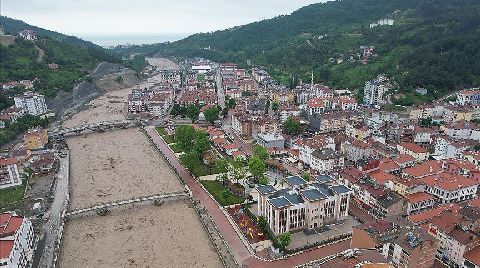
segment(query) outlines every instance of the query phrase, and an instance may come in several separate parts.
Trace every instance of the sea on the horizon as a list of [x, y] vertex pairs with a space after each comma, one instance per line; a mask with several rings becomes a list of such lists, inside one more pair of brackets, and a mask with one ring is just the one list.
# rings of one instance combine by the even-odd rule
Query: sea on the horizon
[[148, 34], [140, 35], [85, 35], [81, 36], [82, 39], [90, 41], [96, 44], [104, 47], [108, 47], [120, 45], [125, 45], [129, 44], [134, 45], [149, 44], [160, 43], [170, 41], [176, 41], [186, 37], [190, 34], [154, 34], [146, 35]]

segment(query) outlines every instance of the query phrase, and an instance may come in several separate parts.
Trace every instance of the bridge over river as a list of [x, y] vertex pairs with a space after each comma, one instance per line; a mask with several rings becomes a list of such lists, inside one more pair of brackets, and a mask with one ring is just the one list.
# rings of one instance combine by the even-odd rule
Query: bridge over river
[[77, 217], [88, 216], [95, 214], [99, 214], [101, 215], [115, 209], [120, 209], [129, 205], [139, 204], [152, 202], [155, 205], [160, 205], [164, 202], [174, 201], [181, 200], [189, 199], [191, 197], [188, 191], [184, 191], [182, 192], [178, 192], [166, 194], [157, 194], [148, 196], [131, 198], [132, 199], [121, 200], [112, 202], [96, 204], [88, 207], [75, 210], [67, 212], [64, 216], [69, 219]]
[[49, 130], [48, 133], [49, 137], [60, 137], [80, 135], [86, 134], [94, 132], [103, 132], [116, 129], [123, 129], [137, 127], [141, 125], [141, 121], [137, 120], [119, 120], [117, 121], [108, 121], [81, 125], [69, 128], [61, 128]]

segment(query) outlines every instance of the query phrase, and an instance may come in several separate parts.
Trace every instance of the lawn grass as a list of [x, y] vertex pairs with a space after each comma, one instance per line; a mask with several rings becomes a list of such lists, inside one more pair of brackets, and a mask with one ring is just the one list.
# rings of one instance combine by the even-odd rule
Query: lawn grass
[[9, 204], [20, 201], [24, 198], [25, 188], [25, 183], [17, 187], [5, 189], [0, 190], [0, 207], [2, 207]]
[[225, 206], [234, 204], [238, 204], [244, 202], [245, 198], [237, 196], [233, 194], [229, 191], [228, 190], [229, 194], [226, 199], [221, 191], [227, 190], [226, 189], [222, 184], [221, 182], [217, 181], [201, 181], [202, 184], [207, 190], [217, 201], [220, 205]]
[[157, 127], [159, 128], [156, 128], [157, 133], [162, 136], [166, 136], [167, 134], [166, 130], [162, 127]]
[[163, 136], [163, 138], [167, 144], [170, 144], [175, 143], [175, 140], [173, 135], [167, 135]]
[[183, 151], [178, 144], [172, 144], [171, 146], [170, 144], [170, 148], [175, 152], [173, 153], [178, 153], [183, 152]]

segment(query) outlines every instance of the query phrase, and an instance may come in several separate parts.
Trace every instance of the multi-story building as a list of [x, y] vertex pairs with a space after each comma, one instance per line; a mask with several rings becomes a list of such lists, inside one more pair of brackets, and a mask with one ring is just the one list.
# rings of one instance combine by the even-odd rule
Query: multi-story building
[[330, 148], [324, 148], [319, 150], [315, 150], [312, 154], [311, 168], [321, 173], [324, 173], [332, 171], [335, 169], [340, 169], [344, 167], [344, 159], [343, 155]]
[[26, 113], [32, 115], [36, 116], [44, 114], [47, 112], [47, 105], [46, 105], [44, 96], [40, 94], [29, 91], [21, 95], [16, 96], [14, 97], [15, 107], [20, 108], [26, 111]]
[[438, 215], [429, 220], [428, 229], [428, 233], [435, 237], [437, 241], [437, 248], [436, 255], [441, 258], [451, 266], [449, 267], [461, 267], [464, 262], [464, 254], [480, 244], [480, 240], [477, 235], [466, 228], [462, 224], [464, 221], [461, 215], [456, 210], [449, 209], [442, 212]]
[[1, 189], [18, 186], [22, 184], [22, 181], [18, 170], [17, 161], [15, 157], [11, 157], [7, 158], [0, 158], [0, 189]]
[[376, 155], [371, 144], [360, 141], [356, 139], [347, 139], [341, 143], [341, 151], [343, 154], [346, 160], [353, 161], [351, 162], [356, 162], [360, 160], [364, 160], [372, 158]]
[[19, 36], [24, 39], [29, 40], [35, 40], [37, 39], [37, 35], [36, 35], [35, 31], [34, 31], [30, 29], [26, 29], [19, 32]]
[[361, 122], [361, 117], [357, 114], [351, 111], [342, 111], [340, 112], [334, 112], [326, 114], [320, 114], [313, 116], [309, 116], [310, 128], [318, 133], [326, 133], [340, 131], [344, 131], [348, 123], [355, 124]]
[[457, 93], [457, 98], [456, 102], [461, 105], [479, 105], [480, 103], [480, 89], [476, 88], [478, 89], [464, 90]]
[[439, 174], [427, 176], [421, 179], [421, 180], [425, 186], [425, 192], [426, 192], [436, 197], [438, 203], [444, 203], [459, 202], [476, 198], [477, 194], [478, 182], [471, 178], [459, 175], [455, 175], [445, 172], [439, 173]]
[[364, 89], [364, 96], [363, 100], [364, 104], [371, 105], [385, 104], [389, 102], [388, 98], [387, 93], [392, 87], [388, 78], [383, 75], [379, 75], [375, 80], [371, 80], [366, 82]]
[[316, 135], [311, 138], [305, 139], [300, 139], [296, 141], [294, 145], [294, 149], [299, 149], [299, 159], [304, 165], [311, 166], [313, 157], [312, 155], [315, 150], [330, 148], [330, 149], [335, 150], [335, 143], [333, 138], [329, 136], [321, 135]]
[[23, 268], [30, 267], [31, 261], [31, 256], [33, 256], [35, 237], [33, 227], [30, 221], [26, 218], [18, 216], [12, 213], [4, 213], [0, 215], [0, 267], [12, 267]]
[[405, 154], [409, 155], [413, 157], [418, 161], [427, 161], [430, 155], [427, 149], [425, 149], [414, 143], [412, 143], [404, 142], [397, 145], [397, 150], [398, 150], [400, 154]]
[[300, 176], [293, 176], [285, 178], [284, 189], [276, 190], [271, 186], [260, 186], [255, 189], [260, 193], [257, 206], [259, 216], [265, 217], [272, 232], [277, 235], [282, 233], [299, 230], [320, 228], [326, 224], [344, 220], [348, 217], [348, 213], [351, 191], [350, 189], [342, 185], [333, 185], [329, 183], [322, 183], [320, 180], [306, 183]]
[[428, 268], [432, 267], [435, 259], [436, 241], [432, 236], [421, 231], [421, 229], [410, 224], [401, 217], [392, 217], [387, 219], [368, 223], [353, 227], [352, 234], [351, 248], [368, 249], [378, 249], [386, 259], [396, 267], [423, 268]]
[[444, 112], [443, 116], [445, 122], [450, 123], [461, 121], [471, 121], [473, 116], [473, 109], [470, 107], [462, 107], [454, 105], [449, 105], [451, 106], [445, 106], [444, 108]]
[[409, 118], [412, 120], [416, 120], [425, 119], [433, 117], [433, 112], [434, 106], [430, 104], [426, 104], [424, 105], [412, 107], [410, 111]]

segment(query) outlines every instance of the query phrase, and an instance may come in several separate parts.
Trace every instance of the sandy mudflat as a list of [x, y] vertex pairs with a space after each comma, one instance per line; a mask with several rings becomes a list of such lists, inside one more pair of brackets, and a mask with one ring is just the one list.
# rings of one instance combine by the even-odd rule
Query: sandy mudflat
[[131, 128], [68, 138], [67, 142], [71, 151], [70, 180], [70, 210], [81, 208], [100, 202], [116, 201], [135, 197], [183, 191], [183, 187], [175, 174], [147, 138], [139, 129]]
[[160, 69], [172, 70], [176, 70], [180, 69], [180, 66], [172, 61], [168, 59], [164, 58], [157, 58], [153, 57], [155, 58], [147, 58], [145, 59], [149, 62], [148, 63], [159, 68]]
[[143, 206], [138, 209], [130, 209], [122, 211], [113, 211], [107, 216], [95, 216], [84, 218], [78, 218], [67, 222], [59, 263], [61, 268], [70, 267], [143, 267], [158, 268], [169, 267], [223, 267], [213, 245], [210, 241], [193, 208], [189, 208], [185, 201], [172, 203], [165, 203], [161, 207], [149, 206]]
[[130, 93], [132, 88], [128, 88], [116, 91], [108, 92], [101, 96], [93, 100], [87, 104], [86, 109], [74, 115], [63, 124], [64, 127], [73, 127], [75, 126], [106, 121], [122, 120], [126, 119], [125, 118], [124, 112], [127, 98]]

